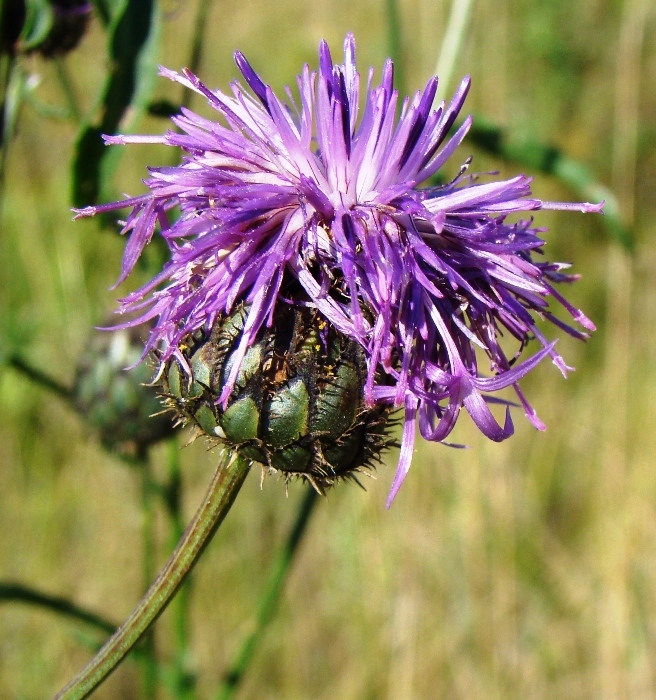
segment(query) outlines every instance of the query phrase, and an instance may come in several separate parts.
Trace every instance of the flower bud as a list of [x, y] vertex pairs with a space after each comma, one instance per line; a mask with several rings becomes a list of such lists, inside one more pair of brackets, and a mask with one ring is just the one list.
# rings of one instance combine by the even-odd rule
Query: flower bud
[[143, 342], [138, 333], [132, 330], [118, 330], [112, 333], [96, 333], [79, 360], [74, 387], [74, 397], [77, 408], [91, 426], [99, 430], [102, 442], [109, 448], [128, 453], [133, 453], [172, 434], [173, 426], [170, 415], [162, 412], [162, 406], [156, 388], [148, 384], [152, 379], [153, 371], [147, 362], [138, 364], [131, 369], [124, 369], [139, 361], [143, 346]]

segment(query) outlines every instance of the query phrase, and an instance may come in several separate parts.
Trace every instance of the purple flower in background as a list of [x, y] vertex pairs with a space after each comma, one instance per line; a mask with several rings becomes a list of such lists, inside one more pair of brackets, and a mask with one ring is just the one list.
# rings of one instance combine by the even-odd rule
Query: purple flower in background
[[[547, 319], [577, 339], [588, 336], [551, 314], [549, 297], [562, 306], [584, 330], [595, 326], [554, 289], [553, 283], [573, 281], [564, 264], [535, 261], [544, 243], [530, 220], [507, 222], [507, 215], [540, 209], [567, 209], [599, 213], [602, 205], [547, 203], [532, 197], [528, 176], [483, 183], [465, 173], [466, 167], [449, 184], [419, 188], [445, 164], [470, 129], [471, 116], [449, 137], [471, 83], [465, 77], [449, 105], [433, 106], [438, 78], [431, 77], [423, 91], [403, 102], [399, 119], [392, 61], [385, 64], [380, 85], [374, 87], [370, 70], [360, 116], [360, 77], [356, 70], [354, 38], [346, 37], [343, 65], [333, 65], [327, 44], [320, 44], [318, 73], [305, 66], [298, 79], [299, 101], [287, 90], [288, 102], [281, 102], [238, 52], [235, 59], [253, 95], [234, 82], [231, 96], [209, 89], [187, 70], [180, 74], [162, 69], [161, 74], [201, 94], [223, 119], [220, 124], [186, 110], [172, 120], [178, 129], [163, 136], [112, 136], [105, 139], [109, 144], [160, 143], [180, 148], [187, 154], [181, 166], [152, 168], [146, 195], [77, 212], [79, 217], [127, 207], [133, 209], [122, 230], [131, 233], [125, 252], [120, 282], [125, 279], [157, 229], [167, 243], [172, 257], [157, 278], [122, 300], [121, 312], [139, 313], [124, 327], [156, 319], [145, 352], [157, 348], [163, 361], [172, 357], [185, 364], [179, 348], [184, 337], [245, 301], [250, 307], [236, 357], [220, 400], [227, 403], [243, 356], [263, 325], [271, 325], [278, 304], [313, 305], [337, 330], [361, 344], [368, 358], [368, 376], [364, 391], [367, 404], [390, 403], [404, 408], [405, 416], [399, 463], [388, 503], [392, 501], [410, 467], [416, 423], [424, 439], [443, 442], [452, 430], [463, 405], [484, 435], [498, 442], [514, 432], [507, 402], [486, 395], [511, 385], [534, 427], [545, 428], [518, 387], [518, 381], [548, 355], [565, 375], [568, 367], [536, 325], [536, 318]], [[498, 423], [487, 405], [494, 401], [507, 404], [504, 426]], [[521, 363], [518, 359], [532, 337], [542, 345], [541, 350]], [[290, 300], [282, 281], [294, 280], [300, 293]], [[501, 334], [517, 342], [510, 352], [499, 343]], [[377, 382], [377, 371], [387, 374], [386, 383]]]

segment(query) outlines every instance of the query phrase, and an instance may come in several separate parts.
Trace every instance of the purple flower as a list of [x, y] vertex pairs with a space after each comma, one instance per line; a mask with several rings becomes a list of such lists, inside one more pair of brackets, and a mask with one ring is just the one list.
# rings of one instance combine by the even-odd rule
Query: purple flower
[[[545, 428], [518, 387], [518, 381], [548, 355], [565, 375], [568, 367], [536, 325], [536, 317], [546, 319], [578, 339], [588, 335], [552, 315], [549, 297], [562, 306], [584, 330], [595, 326], [556, 291], [552, 284], [576, 279], [562, 272], [568, 265], [535, 261], [544, 243], [529, 219], [508, 223], [507, 215], [540, 209], [566, 209], [599, 213], [603, 205], [547, 203], [532, 197], [528, 176], [482, 183], [462, 171], [446, 185], [419, 187], [443, 167], [469, 131], [471, 116], [449, 137], [470, 85], [465, 77], [448, 106], [433, 107], [438, 78], [431, 78], [422, 92], [404, 100], [398, 119], [391, 60], [384, 65], [381, 84], [373, 87], [373, 70], [369, 72], [363, 110], [359, 116], [360, 79], [356, 69], [354, 40], [351, 34], [345, 40], [343, 65], [334, 65], [327, 44], [320, 44], [318, 73], [305, 66], [298, 79], [299, 101], [287, 89], [287, 102], [281, 102], [239, 53], [234, 57], [253, 95], [234, 82], [231, 96], [209, 89], [187, 70], [180, 74], [161, 68], [161, 74], [201, 94], [223, 119], [212, 122], [186, 109], [172, 120], [178, 129], [163, 136], [105, 136], [108, 144], [161, 143], [180, 148], [187, 154], [179, 167], [152, 168], [146, 195], [78, 211], [78, 217], [128, 207], [132, 209], [122, 231], [130, 232], [119, 282], [125, 279], [157, 229], [167, 243], [172, 257], [158, 276], [122, 301], [121, 312], [139, 312], [125, 327], [156, 318], [145, 352], [158, 348], [163, 362], [173, 357], [185, 364], [179, 347], [184, 337], [246, 300], [250, 308], [235, 362], [220, 400], [225, 404], [233, 388], [241, 359], [263, 324], [272, 324], [277, 304], [301, 303], [314, 306], [338, 331], [360, 342], [368, 357], [367, 403], [388, 402], [405, 409], [400, 459], [388, 503], [394, 498], [411, 464], [416, 423], [425, 439], [444, 442], [452, 430], [463, 405], [484, 435], [499, 442], [514, 432], [507, 401], [487, 395], [511, 385], [534, 427]], [[288, 299], [281, 288], [283, 278], [296, 280], [300, 298]], [[517, 361], [531, 338], [537, 338], [542, 350], [522, 362]], [[506, 404], [505, 425], [498, 424], [487, 404], [494, 402]], [[509, 356], [498, 340], [502, 334], [517, 340], [517, 349]], [[385, 384], [376, 381], [376, 372], [389, 375]]]

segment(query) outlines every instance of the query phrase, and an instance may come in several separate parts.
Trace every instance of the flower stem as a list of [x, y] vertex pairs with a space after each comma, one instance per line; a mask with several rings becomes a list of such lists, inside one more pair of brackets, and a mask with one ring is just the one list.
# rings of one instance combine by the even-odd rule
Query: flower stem
[[244, 642], [236, 659], [226, 674], [225, 679], [220, 687], [216, 696], [216, 700], [228, 700], [232, 698], [243, 678], [255, 651], [256, 646], [265, 628], [271, 620], [276, 609], [286, 575], [291, 565], [296, 551], [305, 531], [314, 507], [319, 497], [314, 489], [308, 488], [300, 504], [294, 524], [284, 544], [278, 553], [271, 569], [265, 589], [261, 597], [256, 619], [255, 628]]
[[70, 683], [55, 696], [55, 700], [80, 700], [88, 696], [117, 666], [145, 632], [164, 610], [227, 514], [250, 469], [250, 462], [236, 455], [224, 452], [204, 499], [173, 553], [150, 588], [131, 614], [115, 634], [111, 637], [90, 662]]

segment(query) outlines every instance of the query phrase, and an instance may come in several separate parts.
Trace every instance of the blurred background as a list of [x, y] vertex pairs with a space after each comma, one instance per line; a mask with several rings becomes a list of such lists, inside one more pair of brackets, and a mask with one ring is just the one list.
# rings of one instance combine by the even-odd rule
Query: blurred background
[[[524, 144], [548, 144], [586, 168], [615, 195], [631, 247], [599, 216], [553, 212], [538, 213], [537, 225], [548, 226], [546, 257], [571, 262], [583, 278], [566, 293], [599, 327], [586, 345], [564, 336], [558, 350], [576, 370], [566, 382], [555, 367], [544, 361], [521, 385], [549, 429], [539, 434], [515, 411], [516, 436], [499, 445], [487, 441], [464, 414], [453, 438], [471, 447], [465, 451], [419, 442], [409, 476], [389, 512], [384, 507], [398, 453], [393, 452], [364, 490], [343, 483], [318, 503], [289, 575], [276, 616], [263, 636], [237, 697], [269, 699], [602, 699], [656, 697], [656, 362], [656, 7], [648, 0], [474, 0], [453, 72], [455, 82], [468, 72], [474, 80], [465, 110], [502, 129], [519, 146], [502, 157], [467, 140], [444, 173], [450, 179], [471, 153], [474, 171], [498, 170], [506, 178], [523, 171], [535, 175], [534, 191], [541, 199], [578, 200], [585, 196], [549, 173], [545, 163], [510, 156]], [[182, 450], [189, 434], [118, 459], [64, 396], [31, 379], [26, 367], [41, 371], [66, 388], [73, 385], [81, 352], [115, 307], [115, 298], [147, 279], [148, 270], [139, 271], [117, 291], [107, 291], [118, 276], [124, 240], [95, 220], [72, 223], [71, 166], [84, 120], [95, 123], [114, 44], [133, 39], [113, 35], [95, 9], [86, 33], [74, 51], [52, 60], [36, 53], [12, 59], [22, 72], [25, 94], [11, 140], [5, 138], [0, 256], [0, 580], [63, 598], [117, 625], [132, 610], [147, 581], [169, 555], [176, 531], [164, 500], [144, 493], [144, 464], [151, 484], [176, 485], [178, 519], [189, 520], [206, 488], [219, 456], [199, 440]], [[345, 32], [355, 32], [361, 76], [395, 54], [404, 90], [414, 92], [434, 73], [452, 6], [446, 0], [270, 2], [205, 1], [204, 38], [197, 69], [205, 84], [225, 90], [238, 73], [231, 57], [238, 47], [275, 90], [292, 84], [304, 61], [315, 67], [318, 42], [325, 37], [338, 61]], [[172, 608], [161, 617], [150, 644], [165, 667], [175, 656], [187, 675], [186, 691], [173, 692], [165, 677], [151, 697], [213, 698], [253, 622], [263, 583], [303, 496], [304, 486], [267, 478], [262, 486], [254, 469], [232, 511], [195, 571], [185, 598], [186, 624]], [[49, 698], [84, 665], [105, 635], [80, 621], [9, 599], [0, 601], [0, 698]], [[177, 69], [194, 62], [192, 40], [199, 9], [197, 0], [162, 0], [150, 60]], [[114, 174], [104, 179], [101, 197], [141, 194], [146, 166], [172, 163], [173, 154], [152, 145], [115, 150]], [[143, 666], [128, 660], [93, 697], [144, 698]], [[118, 128], [161, 134], [169, 123], [132, 105]], [[179, 86], [157, 78], [149, 103], [181, 104]], [[190, 106], [207, 114], [197, 98]]]

